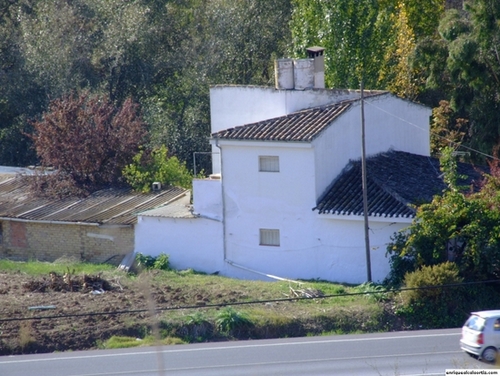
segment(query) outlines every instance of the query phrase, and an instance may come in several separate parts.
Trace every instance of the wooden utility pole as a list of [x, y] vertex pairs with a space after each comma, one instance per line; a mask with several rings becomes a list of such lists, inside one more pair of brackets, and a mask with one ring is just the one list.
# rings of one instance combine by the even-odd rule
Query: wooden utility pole
[[364, 231], [365, 237], [367, 278], [367, 282], [372, 282], [371, 267], [370, 244], [369, 239], [368, 207], [367, 188], [366, 157], [365, 134], [364, 102], [364, 84], [362, 79], [361, 82], [361, 117], [362, 139], [362, 183], [363, 201], [364, 223]]

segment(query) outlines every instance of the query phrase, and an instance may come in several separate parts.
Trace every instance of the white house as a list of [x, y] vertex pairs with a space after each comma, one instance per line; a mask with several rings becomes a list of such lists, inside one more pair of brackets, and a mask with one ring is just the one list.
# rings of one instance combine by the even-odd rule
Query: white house
[[[169, 254], [171, 265], [176, 268], [187, 268], [244, 279], [284, 278], [289, 279], [318, 279], [348, 283], [362, 283], [368, 279], [361, 176], [362, 136], [360, 91], [323, 89], [322, 49], [310, 49], [310, 59], [277, 61], [276, 87], [216, 86], [210, 89], [213, 159], [213, 173], [208, 179], [198, 179], [193, 182], [193, 202], [186, 201], [163, 208], [141, 213], [135, 231], [135, 251], [155, 256], [163, 252]], [[429, 108], [399, 98], [387, 92], [366, 91], [364, 95], [364, 109], [368, 191], [368, 215], [371, 273], [373, 281], [382, 281], [390, 271], [385, 249], [393, 233], [410, 224], [415, 212], [409, 204], [429, 199], [443, 189], [438, 161], [430, 157]]]

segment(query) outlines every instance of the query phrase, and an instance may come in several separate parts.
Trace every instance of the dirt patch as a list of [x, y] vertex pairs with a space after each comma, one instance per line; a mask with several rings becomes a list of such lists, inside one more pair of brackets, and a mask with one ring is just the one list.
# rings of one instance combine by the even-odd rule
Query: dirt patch
[[113, 335], [143, 336], [152, 323], [149, 307], [166, 304], [174, 306], [187, 303], [191, 299], [180, 291], [145, 280], [132, 282], [126, 276], [107, 279], [102, 276], [70, 276], [51, 274], [45, 277], [34, 277], [19, 273], [0, 273], [0, 355], [75, 350], [96, 348], [100, 341], [104, 341]]
[[[93, 349], [114, 335], [142, 337], [151, 332], [151, 328], [163, 312], [155, 315], [153, 311], [159, 307], [196, 307], [219, 303], [241, 302], [243, 292], [229, 291], [226, 296], [206, 290], [206, 286], [192, 287], [187, 291], [177, 286], [155, 280], [154, 273], [141, 274], [133, 280], [123, 274], [108, 276], [83, 276], [50, 274], [42, 277], [35, 277], [20, 273], [0, 272], [0, 355]], [[323, 319], [304, 315], [305, 319], [278, 320], [281, 324], [273, 322], [232, 333], [232, 338], [273, 338], [286, 335], [290, 337], [332, 330], [336, 328], [358, 331], [371, 320], [372, 312], [361, 312], [355, 319], [351, 311], [336, 319]], [[164, 333], [181, 336], [186, 340], [224, 340], [214, 330], [214, 323], [188, 323], [176, 326], [169, 323], [161, 329]], [[294, 303], [277, 303], [270, 305], [261, 305], [267, 309], [289, 313]], [[394, 320], [388, 316], [380, 320], [387, 323]], [[341, 322], [349, 322], [349, 327], [339, 327]], [[378, 329], [370, 326], [369, 330]]]

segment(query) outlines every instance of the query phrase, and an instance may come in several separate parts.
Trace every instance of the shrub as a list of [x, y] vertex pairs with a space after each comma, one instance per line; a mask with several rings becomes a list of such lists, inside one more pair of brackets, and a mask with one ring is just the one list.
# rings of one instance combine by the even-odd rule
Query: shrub
[[[459, 275], [459, 271], [456, 264], [449, 262], [443, 263], [431, 266], [425, 266], [411, 273], [407, 273], [404, 279], [404, 283], [407, 289], [401, 293], [401, 306], [398, 313], [406, 317], [408, 322], [418, 327], [429, 328], [450, 327], [454, 327], [462, 325], [466, 303], [463, 295], [464, 291], [463, 286], [459, 285], [464, 281]], [[443, 286], [446, 285], [458, 285], [459, 286]]]
[[180, 186], [188, 189], [191, 188], [192, 176], [187, 168], [185, 163], [180, 161], [176, 156], [168, 156], [168, 149], [164, 146], [160, 147], [152, 150], [142, 150], [132, 158], [134, 162], [124, 167], [122, 174], [126, 181], [134, 190], [146, 193], [150, 191], [153, 182], [159, 182], [163, 185], [168, 186]]
[[169, 256], [167, 254], [161, 253], [159, 256], [155, 257], [149, 255], [145, 255], [141, 253], [137, 253], [135, 257], [135, 264], [138, 269], [145, 269], [170, 270], [169, 260]]
[[221, 333], [226, 334], [231, 334], [233, 331], [243, 329], [252, 326], [252, 322], [251, 321], [246, 314], [235, 310], [230, 306], [222, 309], [218, 314], [215, 321], [216, 327]]
[[154, 269], [165, 270], [170, 270], [169, 260], [169, 256], [166, 254], [162, 253], [154, 260], [153, 267]]
[[364, 283], [356, 287], [356, 290], [361, 293], [364, 293], [367, 298], [376, 302], [384, 302], [390, 300], [390, 294], [384, 286], [371, 283]]
[[182, 337], [183, 337], [190, 342], [201, 342], [209, 340], [213, 334], [213, 325], [209, 322], [204, 314], [204, 313], [197, 311], [192, 314], [185, 317], [185, 325], [182, 327], [181, 332]]
[[389, 274], [384, 281], [384, 285], [388, 286], [397, 287], [402, 286], [404, 278], [407, 273], [415, 271], [417, 267], [417, 262], [413, 248], [407, 249], [406, 244], [410, 235], [407, 231], [405, 231], [395, 233], [391, 237], [391, 243], [388, 244], [386, 255], [389, 259], [390, 266], [390, 270]]

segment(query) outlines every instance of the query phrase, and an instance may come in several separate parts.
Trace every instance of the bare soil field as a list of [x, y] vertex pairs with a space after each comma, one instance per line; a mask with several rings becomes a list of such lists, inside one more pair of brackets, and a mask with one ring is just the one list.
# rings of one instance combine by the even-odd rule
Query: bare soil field
[[[160, 289], [152, 284], [146, 294], [142, 283], [131, 283], [127, 278], [108, 280], [94, 275], [88, 284], [75, 277], [71, 288], [62, 280], [63, 276], [35, 277], [19, 273], [0, 273], [0, 355], [39, 352], [48, 352], [95, 348], [97, 342], [106, 340], [113, 335], [137, 335], [133, 330], [151, 322], [148, 307], [148, 294], [159, 304], [168, 301], [172, 304], [184, 303], [189, 298], [176, 291], [169, 291], [168, 287]], [[129, 314], [121, 313], [126, 311], [137, 311]]]
[[[86, 276], [51, 274], [44, 276], [33, 276], [18, 272], [0, 272], [0, 355], [38, 353], [99, 348], [102, 343], [113, 336], [143, 337], [148, 331], [160, 322], [160, 317], [170, 307], [201, 307], [212, 304], [238, 302], [245, 298], [246, 292], [237, 289], [218, 292], [217, 288], [211, 289], [204, 285], [194, 286], [184, 289], [178, 285], [155, 279], [153, 272], [133, 278], [114, 273], [107, 277], [99, 275]], [[213, 325], [205, 321], [203, 327], [194, 323], [182, 325], [163, 325], [163, 335], [182, 338], [188, 341], [193, 338], [204, 341], [251, 338], [271, 338], [285, 335], [291, 337], [340, 329], [344, 332], [355, 331], [395, 330], [402, 329], [389, 311], [378, 309], [375, 315], [371, 309], [342, 308], [330, 314], [324, 309], [326, 313], [312, 317], [302, 305], [295, 313], [294, 302], [260, 304], [259, 308], [275, 316], [286, 315], [286, 320], [274, 320], [283, 324], [265, 323], [233, 333], [229, 337], [217, 334]], [[311, 306], [318, 311], [319, 301]]]

